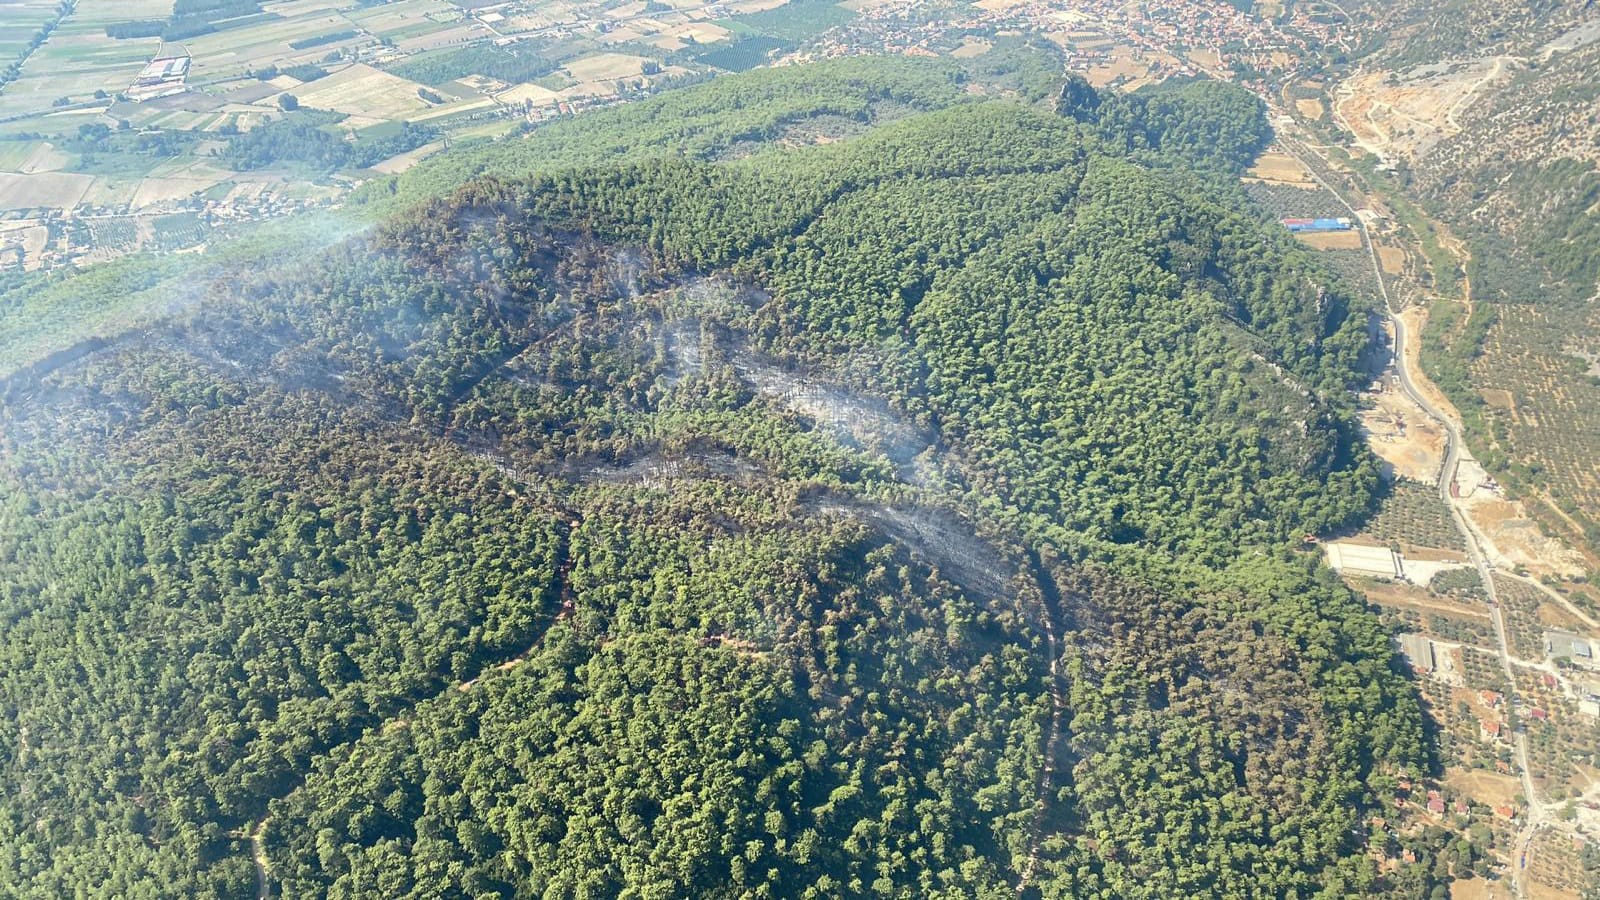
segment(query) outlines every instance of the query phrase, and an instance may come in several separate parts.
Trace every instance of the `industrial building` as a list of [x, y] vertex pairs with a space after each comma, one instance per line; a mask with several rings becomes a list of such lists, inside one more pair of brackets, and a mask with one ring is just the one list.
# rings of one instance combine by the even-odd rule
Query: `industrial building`
[[1304, 232], [1350, 231], [1356, 227], [1353, 219], [1346, 217], [1337, 218], [1286, 218], [1279, 220], [1290, 232]]
[[1566, 658], [1577, 664], [1589, 667], [1597, 666], [1594, 643], [1582, 636], [1569, 632], [1549, 629], [1545, 634], [1545, 648], [1548, 656], [1555, 659]]
[[1404, 570], [1399, 555], [1389, 547], [1364, 545], [1347, 542], [1332, 542], [1325, 545], [1326, 558], [1330, 567], [1342, 574], [1396, 580], [1401, 578]]
[[1413, 633], [1404, 633], [1399, 636], [1398, 641], [1400, 650], [1413, 669], [1420, 673], [1431, 673], [1436, 667], [1435, 651], [1433, 643], [1427, 636]]

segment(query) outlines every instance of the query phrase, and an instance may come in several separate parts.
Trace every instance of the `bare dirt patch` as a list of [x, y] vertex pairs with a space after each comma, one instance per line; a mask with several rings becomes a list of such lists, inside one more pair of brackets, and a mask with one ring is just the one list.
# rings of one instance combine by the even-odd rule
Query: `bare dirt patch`
[[961, 45], [951, 52], [951, 56], [960, 59], [973, 58], [987, 53], [994, 46], [989, 41], [973, 37], [965, 38]]
[[1297, 159], [1287, 154], [1270, 150], [1261, 155], [1247, 171], [1247, 175], [1264, 183], [1281, 184], [1305, 188], [1309, 190], [1317, 187], [1310, 171]]
[[[1142, 52], [1126, 46], [1118, 45], [1112, 50], [1110, 62], [1091, 66], [1084, 75], [1096, 89], [1127, 83], [1129, 88], [1149, 75], [1152, 63], [1156, 60]], [[1172, 58], [1163, 56], [1166, 61]]]
[[1363, 245], [1360, 232], [1353, 229], [1346, 231], [1311, 232], [1300, 232], [1293, 235], [1301, 242], [1313, 248], [1320, 250], [1360, 250]]
[[1511, 897], [1509, 889], [1483, 878], [1476, 877], [1465, 879], [1458, 878], [1450, 883], [1450, 900], [1506, 900]]
[[1430, 418], [1406, 395], [1386, 384], [1385, 390], [1375, 396], [1375, 407], [1361, 412], [1361, 423], [1368, 437], [1369, 445], [1376, 455], [1391, 467], [1397, 475], [1427, 484], [1436, 484], [1443, 457], [1445, 438], [1442, 428]]
[[398, 174], [407, 170], [427, 156], [443, 148], [443, 141], [435, 141], [397, 155], [372, 166], [373, 170], [386, 174]]
[[1417, 158], [1443, 139], [1461, 132], [1457, 117], [1491, 85], [1511, 74], [1507, 59], [1486, 58], [1416, 67], [1404, 72], [1377, 71], [1359, 75], [1338, 85], [1335, 114], [1353, 134], [1358, 144], [1385, 158], [1402, 157]]
[[1514, 396], [1507, 390], [1491, 388], [1483, 388], [1480, 392], [1485, 402], [1490, 406], [1515, 412], [1516, 404]]
[[534, 106], [548, 106], [556, 103], [563, 97], [560, 93], [538, 84], [526, 83], [513, 86], [495, 95], [495, 99], [502, 103], [511, 104], [527, 102]]
[[1491, 806], [1513, 805], [1523, 798], [1521, 786], [1515, 777], [1484, 771], [1452, 767], [1448, 769], [1444, 782], [1447, 786], [1464, 794], [1483, 804]]
[[1471, 561], [1463, 553], [1451, 550], [1416, 546], [1404, 543], [1402, 550], [1403, 557], [1409, 562], [1467, 563]]
[[1554, 602], [1546, 602], [1540, 604], [1536, 612], [1536, 617], [1541, 625], [1548, 627], [1580, 632], [1588, 628], [1587, 624]]
[[1431, 612], [1462, 619], [1489, 621], [1490, 615], [1488, 609], [1441, 598], [1426, 589], [1406, 584], [1358, 579], [1353, 583], [1369, 600], [1380, 605]]
[[1489, 556], [1498, 565], [1508, 568], [1523, 567], [1535, 575], [1550, 574], [1569, 578], [1584, 574], [1582, 557], [1563, 543], [1544, 534], [1520, 501], [1507, 500], [1486, 491], [1478, 491], [1466, 499], [1465, 509], [1474, 527], [1483, 539]]
[[1301, 116], [1312, 121], [1319, 121], [1325, 116], [1325, 109], [1321, 100], [1313, 98], [1295, 100], [1296, 107]]
[[1376, 250], [1378, 254], [1381, 266], [1386, 275], [1397, 276], [1404, 273], [1407, 255], [1405, 250], [1401, 248], [1385, 246], [1377, 246]]
[[643, 74], [645, 64], [649, 62], [645, 57], [614, 53], [604, 53], [572, 61], [566, 67], [568, 74], [575, 80], [581, 82], [614, 80], [619, 79], [637, 77]]

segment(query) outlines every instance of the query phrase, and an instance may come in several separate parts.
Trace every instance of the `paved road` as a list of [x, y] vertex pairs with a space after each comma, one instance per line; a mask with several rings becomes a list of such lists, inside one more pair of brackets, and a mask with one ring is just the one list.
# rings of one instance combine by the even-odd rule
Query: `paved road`
[[1280, 134], [1280, 142], [1290, 154], [1296, 156], [1319, 184], [1336, 198], [1359, 224], [1383, 300], [1383, 311], [1393, 330], [1390, 365], [1403, 392], [1443, 429], [1446, 438], [1445, 453], [1438, 481], [1439, 495], [1464, 538], [1472, 561], [1479, 573], [1491, 605], [1491, 616], [1498, 646], [1498, 657], [1507, 679], [1505, 695], [1507, 724], [1511, 731], [1515, 758], [1526, 803], [1527, 812], [1511, 853], [1511, 886], [1515, 896], [1524, 897], [1521, 862], [1536, 831], [1548, 822], [1548, 810], [1538, 797], [1530, 776], [1526, 735], [1521, 732], [1516, 721], [1518, 707], [1515, 675], [1503, 616], [1495, 587], [1492, 566], [1482, 548], [1480, 538], [1468, 520], [1459, 499], [1451, 496], [1450, 486], [1459, 468], [1464, 444], [1459, 424], [1435, 405], [1417, 385], [1407, 365], [1406, 348], [1409, 337], [1405, 323], [1393, 307], [1374, 244], [1356, 210], [1341, 193], [1325, 182], [1315, 168], [1305, 162], [1308, 152], [1304, 146]]

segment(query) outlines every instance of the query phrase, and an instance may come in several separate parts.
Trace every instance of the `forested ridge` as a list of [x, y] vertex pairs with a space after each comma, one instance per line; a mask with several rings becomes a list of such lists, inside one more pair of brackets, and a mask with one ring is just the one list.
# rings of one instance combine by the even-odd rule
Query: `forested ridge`
[[[1345, 400], [1366, 336], [1366, 309], [1289, 239], [1262, 226], [1222, 179], [1265, 134], [1260, 109], [1212, 84], [1065, 114], [971, 92], [961, 71], [935, 64], [852, 60], [735, 76], [418, 170], [368, 198], [392, 211], [379, 226], [292, 267], [237, 273], [193, 309], [0, 390], [0, 894], [254, 897], [259, 877], [282, 897], [845, 897], [1330, 897], [1419, 894], [1432, 886], [1425, 864], [1379, 873], [1363, 850], [1363, 809], [1388, 778], [1428, 767], [1420, 713], [1375, 617], [1296, 543], [1367, 512], [1378, 482]], [[846, 141], [806, 145], [807, 122], [844, 116], [861, 125]]]

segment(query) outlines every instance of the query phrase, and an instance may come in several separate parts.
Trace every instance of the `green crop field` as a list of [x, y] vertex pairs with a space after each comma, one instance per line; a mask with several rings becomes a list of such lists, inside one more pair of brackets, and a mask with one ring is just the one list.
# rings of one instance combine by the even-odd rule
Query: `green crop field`
[[1430, 590], [1443, 596], [1459, 600], [1478, 602], [1485, 602], [1489, 599], [1478, 570], [1471, 568], [1459, 568], [1440, 572], [1433, 577], [1428, 586]]
[[200, 242], [204, 237], [206, 229], [203, 223], [192, 213], [179, 213], [157, 217], [153, 223], [155, 246], [160, 249], [173, 249], [191, 246]]
[[0, 0], [0, 67], [10, 64], [24, 52], [44, 25], [55, 17], [58, 3], [51, 0]]
[[133, 247], [136, 241], [136, 229], [134, 220], [130, 217], [117, 217], [90, 220], [90, 229], [96, 249], [117, 251]]
[[[409, 151], [414, 141], [374, 147], [374, 138], [394, 138], [404, 123], [426, 127], [428, 140], [461, 142], [502, 136], [550, 119], [642, 97], [679, 82], [758, 66], [772, 49], [793, 47], [858, 15], [827, 0], [797, 0], [767, 11], [730, 16], [731, 27], [743, 41], [715, 43], [725, 55], [696, 60], [701, 48], [666, 49], [684, 28], [721, 35], [700, 13], [662, 9], [649, 16], [615, 12], [597, 0], [505, 6], [489, 24], [442, 0], [292, 0], [258, 3], [247, 0], [81, 0], [58, 8], [53, 0], [0, 0], [0, 46], [27, 46], [36, 34], [48, 34], [0, 90], [0, 172], [14, 173], [0, 192], [4, 208], [135, 215], [172, 213], [210, 202], [210, 221], [238, 222], [330, 201], [380, 174], [369, 168], [377, 151]], [[131, 90], [140, 72], [157, 55], [188, 54], [187, 79], [152, 90]], [[24, 265], [65, 265], [97, 246], [92, 262], [101, 264], [115, 247], [138, 250], [140, 241], [92, 240], [86, 225], [83, 241], [45, 259], [41, 251]], [[322, 135], [300, 135], [278, 127], [294, 109], [327, 115]], [[610, 12], [629, 35], [613, 41], [593, 25]], [[193, 237], [154, 237], [146, 228], [139, 238], [160, 249]], [[504, 34], [526, 38], [502, 44]]]
[[1435, 488], [1407, 479], [1401, 479], [1395, 483], [1381, 504], [1378, 513], [1364, 526], [1363, 533], [1381, 542], [1465, 552], [1465, 542], [1449, 515]]
[[170, 2], [103, 0], [80, 0], [46, 42], [30, 56], [17, 79], [0, 92], [0, 115], [50, 112], [57, 100], [90, 101], [96, 89], [114, 93], [126, 87], [159, 46], [158, 38], [116, 40], [105, 35], [105, 25], [142, 18], [161, 17], [170, 7]]

